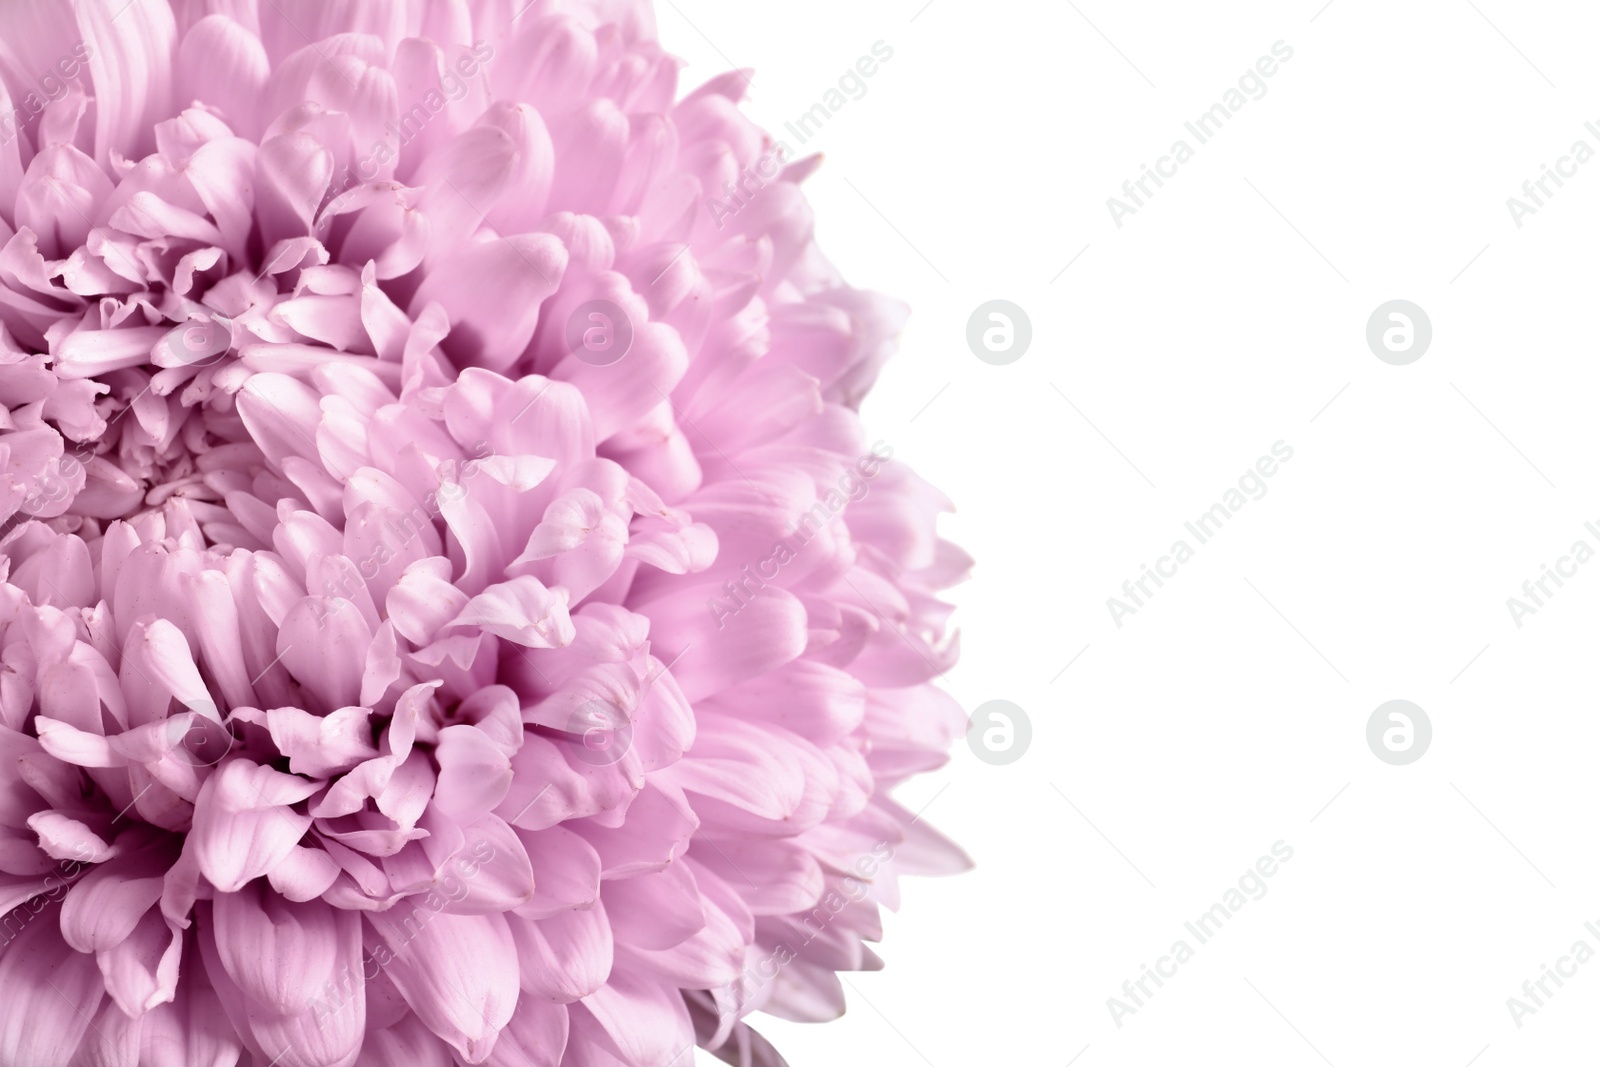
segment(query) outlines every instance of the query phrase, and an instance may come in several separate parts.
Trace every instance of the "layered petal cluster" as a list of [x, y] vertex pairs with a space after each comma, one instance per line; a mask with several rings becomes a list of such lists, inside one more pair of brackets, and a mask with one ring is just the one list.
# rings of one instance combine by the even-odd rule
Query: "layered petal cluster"
[[971, 563], [934, 531], [946, 501], [864, 432], [855, 410], [893, 347], [904, 309], [848, 286], [817, 250], [800, 184], [816, 160], [792, 161], [737, 109], [746, 76], [731, 73], [678, 100], [676, 71], [641, 0], [130, 0], [10, 0], [0, 12], [0, 946], [0, 1066], [385, 1067], [389, 1064], [612, 1067], [688, 1063], [697, 1045], [739, 1065], [783, 1063], [746, 1021], [753, 1012], [820, 1021], [844, 1010], [838, 971], [875, 967], [880, 907], [896, 907], [898, 875], [962, 870], [965, 855], [888, 795], [901, 780], [940, 766], [965, 717], [934, 682], [956, 658], [942, 591]]

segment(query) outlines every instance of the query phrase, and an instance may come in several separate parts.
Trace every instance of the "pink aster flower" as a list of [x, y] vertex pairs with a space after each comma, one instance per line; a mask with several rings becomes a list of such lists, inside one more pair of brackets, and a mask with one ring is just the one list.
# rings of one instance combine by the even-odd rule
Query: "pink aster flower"
[[656, 44], [649, 5], [628, 0], [382, 4], [335, 0], [13, 0], [0, 15], [0, 467], [0, 1065], [308, 1066], [686, 1064], [696, 1044], [740, 1065], [783, 1062], [745, 1022], [753, 1012], [820, 1021], [844, 1010], [838, 971], [875, 967], [880, 907], [897, 905], [897, 875], [961, 870], [963, 853], [889, 798], [896, 783], [940, 765], [965, 719], [933, 682], [956, 656], [939, 593], [970, 563], [933, 529], [946, 501], [864, 433], [855, 409], [892, 347], [903, 309], [847, 286], [817, 251], [799, 183], [816, 161], [788, 161], [739, 111], [738, 73], [676, 100], [677, 62]]

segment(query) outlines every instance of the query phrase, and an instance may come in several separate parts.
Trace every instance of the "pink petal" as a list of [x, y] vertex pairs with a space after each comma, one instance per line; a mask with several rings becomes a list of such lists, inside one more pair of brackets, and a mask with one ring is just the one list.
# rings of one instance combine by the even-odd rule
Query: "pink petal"
[[492, 1052], [486, 1061], [487, 1067], [558, 1067], [562, 1063], [568, 1037], [568, 1010], [564, 1005], [552, 1003], [524, 993], [509, 1023], [501, 1032]]
[[538, 831], [517, 830], [529, 856], [537, 857], [534, 896], [517, 910], [518, 914], [531, 919], [541, 919], [564, 911], [590, 906], [599, 900], [601, 867], [598, 854], [582, 837], [561, 826]]
[[339, 873], [339, 867], [324, 850], [296, 846], [285, 859], [267, 873], [272, 888], [291, 901], [299, 902], [312, 900], [320, 896], [332, 885]]
[[292, 904], [255, 884], [235, 893], [217, 894], [212, 911], [219, 960], [242, 993], [271, 1014], [296, 1015], [308, 1010], [328, 983], [339, 980], [361, 981], [343, 973], [351, 964], [359, 975], [361, 924], [358, 914], [336, 909], [321, 901]]
[[500, 1030], [508, 1024], [518, 1001], [519, 960], [504, 916], [460, 916], [433, 912], [404, 902], [391, 911], [370, 913], [368, 919], [387, 943], [388, 974], [405, 999], [430, 1030], [453, 1046], [468, 1064], [484, 1063]]
[[90, 953], [114, 947], [128, 938], [143, 917], [162, 896], [164, 864], [143, 856], [112, 859], [93, 868], [68, 891], [62, 905], [61, 920], [64, 939], [79, 952]]
[[267, 711], [267, 725], [278, 751], [289, 758], [289, 768], [292, 773], [315, 778], [329, 778], [379, 754], [371, 739], [370, 712], [365, 707], [345, 706], [325, 716], [316, 716], [298, 708], [280, 708]]
[[84, 40], [88, 43], [89, 67], [96, 91], [95, 157], [102, 166], [109, 166], [112, 152], [135, 159], [155, 148], [151, 131], [156, 121], [171, 114], [171, 66], [167, 58], [174, 54], [177, 43], [174, 16], [166, 4], [128, 11], [125, 20], [119, 10], [90, 4], [76, 10]]
[[[512, 365], [528, 345], [538, 321], [540, 304], [554, 292], [566, 267], [567, 253], [553, 237], [534, 234], [497, 239], [464, 248], [432, 269], [412, 300], [411, 311], [414, 316], [429, 302], [438, 301], [450, 317], [452, 332], [443, 347], [460, 365], [502, 370]], [[486, 316], [481, 311], [493, 307], [496, 313]]]
[[678, 990], [665, 988], [653, 982], [638, 980], [626, 972], [614, 972], [604, 987], [583, 999], [583, 1004], [600, 1024], [612, 1044], [625, 1061], [635, 1063], [667, 1063], [694, 1045], [695, 1037], [686, 1006]]
[[597, 903], [592, 909], [568, 911], [537, 921], [514, 914], [507, 917], [521, 963], [521, 986], [527, 993], [551, 1001], [568, 1004], [592, 993], [604, 983], [612, 968], [613, 938], [604, 907]]
[[173, 928], [158, 911], [152, 910], [145, 913], [128, 937], [116, 945], [98, 950], [96, 957], [107, 991], [124, 1013], [134, 1017], [173, 999], [178, 979], [182, 940], [181, 932]]
[[685, 694], [692, 702], [789, 663], [806, 647], [806, 611], [798, 599], [779, 587], [763, 588], [741, 606], [717, 586], [703, 586], [639, 606], [637, 610], [651, 618], [651, 636], [659, 638], [653, 653], [668, 663], [682, 652], [682, 660], [674, 663], [673, 674]]
[[522, 576], [492, 586], [471, 600], [452, 623], [458, 626], [477, 626], [494, 635], [527, 647], [538, 648], [556, 648], [570, 643], [575, 633], [567, 608], [568, 600], [564, 590], [548, 589], [532, 576]]
[[319, 711], [328, 712], [358, 705], [367, 649], [371, 643], [372, 632], [362, 615], [349, 601], [334, 597], [305, 597], [295, 604], [284, 618], [277, 635], [277, 650], [288, 670], [317, 701]]
[[288, 805], [310, 797], [317, 785], [244, 760], [226, 760], [205, 782], [196, 801], [191, 837], [201, 873], [222, 892], [236, 892], [252, 879], [267, 873], [288, 857], [311, 824], [310, 816], [295, 813]]
[[660, 871], [604, 883], [603, 897], [608, 915], [612, 917], [613, 935], [620, 941], [642, 949], [667, 949], [682, 943], [704, 928], [707, 920], [698, 885], [688, 867], [683, 862], [674, 862]]
[[202, 99], [217, 109], [237, 134], [248, 137], [259, 134], [257, 115], [258, 103], [270, 70], [265, 50], [259, 40], [227, 15], [207, 15], [193, 25], [184, 36], [177, 66], [183, 99]]
[[93, 956], [76, 952], [62, 940], [53, 907], [30, 921], [0, 955], [0, 987], [7, 994], [0, 998], [0, 1063], [44, 1067], [67, 1067], [103, 998], [105, 990]]

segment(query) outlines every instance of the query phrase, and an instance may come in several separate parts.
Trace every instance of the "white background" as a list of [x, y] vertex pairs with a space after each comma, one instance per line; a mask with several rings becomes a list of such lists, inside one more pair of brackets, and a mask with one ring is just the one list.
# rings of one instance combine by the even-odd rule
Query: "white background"
[[[945, 682], [969, 711], [991, 698], [1016, 701], [1032, 718], [1032, 747], [1012, 766], [987, 766], [962, 746], [947, 770], [907, 787], [903, 800], [968, 848], [979, 867], [959, 879], [910, 881], [884, 940], [885, 972], [848, 976], [850, 1011], [826, 1027], [759, 1023], [796, 1066], [963, 1064], [1561, 1065], [1594, 1062], [1600, 959], [1587, 964], [1518, 1029], [1505, 1002], [1581, 939], [1600, 952], [1600, 852], [1593, 832], [1598, 559], [1516, 627], [1505, 602], [1600, 522], [1594, 291], [1600, 159], [1588, 164], [1518, 229], [1505, 202], [1568, 150], [1600, 116], [1599, 14], [1586, 4], [1470, 0], [1074, 3], [659, 0], [664, 42], [687, 60], [686, 89], [733, 65], [756, 68], [750, 111], [773, 131], [807, 110], [879, 39], [895, 54], [814, 140], [827, 164], [807, 182], [824, 248], [855, 284], [898, 295], [916, 308], [901, 351], [864, 409], [871, 428], [957, 502], [944, 530], [979, 559], [973, 580], [957, 592], [965, 656]], [[1295, 455], [1211, 542], [1119, 629], [1105, 602], [1158, 557], [1280, 439]], [[1280, 839], [1294, 859], [1120, 1029], [1105, 1003], [1168, 947]], [[968, 315], [994, 297], [1017, 302], [1032, 318], [1032, 348], [1009, 367], [980, 363], [964, 341]], [[1424, 707], [1435, 737], [1420, 762], [1390, 767], [1367, 750], [1367, 717], [1393, 697]], [[1380, 363], [1364, 340], [1373, 309], [1401, 297], [1431, 316], [1433, 346], [1409, 367]], [[1295, 53], [1212, 142], [1199, 146], [1184, 130], [1281, 39]], [[1183, 136], [1197, 155], [1119, 230], [1105, 201]]]

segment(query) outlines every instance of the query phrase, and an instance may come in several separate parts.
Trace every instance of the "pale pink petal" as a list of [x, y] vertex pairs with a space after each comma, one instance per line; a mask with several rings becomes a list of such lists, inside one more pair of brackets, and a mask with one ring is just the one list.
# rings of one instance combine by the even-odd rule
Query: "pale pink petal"
[[497, 915], [461, 916], [433, 912], [404, 904], [392, 911], [371, 913], [367, 920], [378, 930], [392, 958], [387, 971], [397, 988], [429, 1029], [453, 1046], [467, 1063], [484, 1063], [500, 1030], [509, 1022], [518, 1002], [519, 961], [505, 918]]
[[242, 760], [227, 760], [206, 781], [195, 804], [193, 832], [200, 872], [222, 892], [236, 892], [252, 879], [267, 873], [289, 856], [310, 825], [310, 816], [298, 814], [288, 805], [307, 798], [315, 790], [315, 784]]
[[77, 952], [62, 940], [53, 907], [26, 924], [0, 955], [0, 987], [7, 994], [0, 998], [0, 1063], [46, 1067], [67, 1067], [106, 993], [93, 956]]
[[598, 903], [588, 910], [570, 910], [537, 921], [514, 914], [507, 918], [521, 964], [521, 985], [529, 994], [548, 1000], [564, 1003], [578, 1000], [602, 987], [612, 969], [613, 937], [604, 907]]

